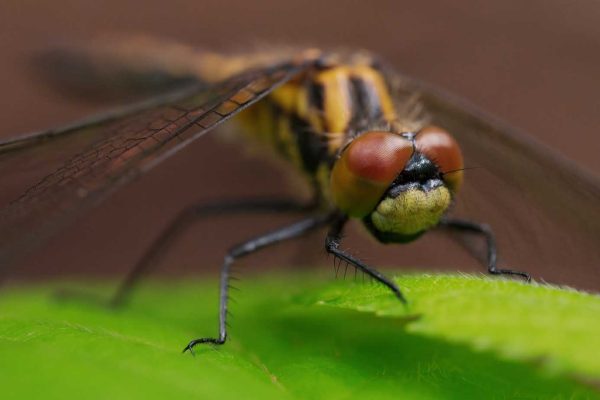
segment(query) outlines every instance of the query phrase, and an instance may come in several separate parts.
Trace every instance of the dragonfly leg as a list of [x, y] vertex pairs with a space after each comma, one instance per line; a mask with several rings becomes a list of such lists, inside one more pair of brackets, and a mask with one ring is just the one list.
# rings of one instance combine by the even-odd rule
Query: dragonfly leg
[[133, 289], [140, 280], [185, 230], [204, 218], [222, 215], [228, 215], [242, 213], [271, 213], [304, 212], [314, 210], [318, 203], [318, 199], [315, 195], [314, 200], [305, 205], [289, 199], [254, 199], [227, 201], [211, 203], [201, 203], [185, 208], [161, 233], [148, 248], [118, 288], [109, 303], [113, 307], [123, 306], [127, 301]]
[[480, 235], [485, 239], [487, 250], [487, 269], [490, 274], [501, 275], [515, 275], [523, 278], [528, 282], [532, 281], [529, 273], [507, 269], [501, 269], [497, 267], [497, 250], [495, 237], [491, 229], [488, 225], [460, 219], [445, 218], [440, 222], [439, 226], [449, 229], [464, 232], [470, 232]]
[[326, 251], [339, 259], [348, 263], [357, 269], [360, 270], [390, 289], [394, 294], [402, 303], [407, 304], [406, 300], [398, 287], [394, 282], [378, 271], [371, 267], [339, 248], [341, 241], [343, 228], [348, 220], [346, 216], [338, 216], [334, 221], [326, 238], [325, 245]]
[[328, 224], [332, 218], [331, 214], [322, 216], [310, 217], [295, 223], [244, 242], [230, 249], [225, 257], [221, 270], [220, 289], [219, 328], [219, 335], [215, 338], [201, 338], [190, 341], [188, 345], [184, 348], [183, 352], [188, 351], [193, 352], [193, 347], [201, 343], [223, 344], [227, 338], [227, 319], [229, 292], [230, 268], [233, 262], [238, 259], [264, 248], [290, 239], [296, 238]]

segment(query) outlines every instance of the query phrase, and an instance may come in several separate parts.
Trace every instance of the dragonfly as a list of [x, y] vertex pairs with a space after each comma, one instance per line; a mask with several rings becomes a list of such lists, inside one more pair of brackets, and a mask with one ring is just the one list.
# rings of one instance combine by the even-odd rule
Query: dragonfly
[[[176, 88], [143, 101], [77, 122], [65, 127], [19, 136], [0, 142], [0, 275], [6, 275], [11, 265], [120, 188], [137, 179], [196, 140], [233, 118], [242, 143], [258, 143], [289, 162], [313, 189], [312, 201], [303, 203], [292, 194], [289, 199], [262, 198], [195, 204], [184, 209], [156, 239], [117, 290], [110, 304], [122, 305], [154, 260], [190, 226], [211, 215], [241, 213], [305, 213], [303, 218], [234, 246], [226, 253], [221, 271], [218, 335], [191, 340], [183, 352], [205, 343], [221, 345], [226, 342], [231, 265], [237, 260], [263, 249], [326, 227], [325, 251], [387, 287], [400, 302], [407, 303], [401, 288], [390, 278], [341, 247], [344, 230], [351, 220], [357, 221], [382, 244], [407, 244], [432, 231], [444, 231], [467, 248], [490, 274], [515, 276], [530, 281], [530, 275], [522, 268], [509, 268], [499, 264], [497, 243], [502, 244], [505, 258], [550, 270], [566, 268], [569, 273], [589, 274], [589, 266], [600, 266], [600, 180], [558, 154], [458, 98], [398, 72], [382, 60], [366, 51], [342, 52], [315, 49], [273, 48], [227, 54], [145, 37], [55, 51], [44, 65], [58, 65], [60, 73], [77, 77], [76, 86], [88, 85], [129, 90], [142, 86], [160, 90], [176, 84]], [[597, 273], [585, 278], [600, 283]]]

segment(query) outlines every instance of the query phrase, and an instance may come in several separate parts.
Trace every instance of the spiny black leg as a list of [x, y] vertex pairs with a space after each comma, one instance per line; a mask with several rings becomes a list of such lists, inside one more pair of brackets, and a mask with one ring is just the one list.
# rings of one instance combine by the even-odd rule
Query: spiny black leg
[[532, 281], [529, 273], [507, 269], [501, 269], [497, 268], [497, 253], [495, 237], [489, 225], [472, 222], [467, 220], [445, 218], [440, 222], [439, 226], [444, 228], [466, 232], [470, 232], [482, 235], [486, 242], [487, 252], [487, 268], [489, 273], [497, 275], [503, 274], [508, 275], [515, 275], [523, 278], [528, 282]]
[[402, 293], [395, 283], [378, 271], [350, 255], [339, 248], [341, 241], [341, 234], [347, 221], [347, 216], [337, 216], [332, 225], [325, 242], [325, 247], [327, 252], [355, 267], [389, 288], [400, 301], [405, 304], [407, 303]]
[[309, 211], [315, 209], [317, 205], [316, 195], [314, 201], [307, 204], [301, 204], [289, 199], [254, 199], [216, 202], [217, 203], [204, 203], [191, 206], [183, 210], [155, 240], [130, 272], [118, 288], [109, 303], [112, 307], [119, 307], [125, 304], [134, 287], [147, 272], [185, 230], [201, 219], [221, 215], [230, 215], [236, 213], [276, 213]]
[[193, 340], [184, 348], [183, 352], [188, 351], [192, 352], [193, 347], [201, 343], [224, 344], [227, 338], [227, 317], [230, 270], [231, 265], [235, 260], [264, 248], [283, 241], [299, 237], [311, 231], [326, 225], [333, 219], [331, 215], [311, 217], [255, 238], [238, 245], [229, 250], [224, 260], [221, 272], [220, 285], [219, 331], [218, 338], [202, 338]]

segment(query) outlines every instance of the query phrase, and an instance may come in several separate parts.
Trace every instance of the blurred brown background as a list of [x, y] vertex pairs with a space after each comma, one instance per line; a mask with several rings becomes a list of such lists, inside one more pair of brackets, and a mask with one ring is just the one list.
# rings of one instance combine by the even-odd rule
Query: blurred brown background
[[[566, 1], [554, 0], [478, 2], [474, 1], [263, 1], [259, 2], [199, 0], [149, 1], [73, 1], [45, 2], [4, 0], [0, 12], [1, 137], [61, 125], [105, 107], [63, 98], [36, 79], [27, 67], [27, 59], [35, 52], [65, 40], [90, 38], [105, 32], [146, 32], [216, 49], [238, 47], [257, 42], [309, 45], [324, 47], [363, 47], [379, 54], [404, 72], [452, 91], [527, 132], [596, 173], [600, 171], [599, 101], [600, 85], [600, 3], [592, 0]], [[133, 264], [156, 234], [182, 206], [198, 199], [217, 199], [242, 195], [282, 193], [286, 187], [281, 174], [253, 159], [243, 157], [233, 148], [207, 138], [196, 143], [142, 179], [128, 187], [28, 259], [19, 269], [22, 275], [46, 277], [58, 274], [120, 274]], [[185, 235], [161, 264], [161, 271], [186, 272], [215, 271], [226, 246], [280, 224], [289, 219], [255, 217], [212, 220]], [[474, 271], [482, 270], [470, 257], [441, 238], [427, 237], [408, 247], [382, 247], [359, 235], [347, 245], [368, 261], [385, 265], [441, 267]], [[254, 257], [253, 265], [328, 264], [322, 251], [323, 235], [318, 233], [303, 243], [282, 246], [277, 252]], [[585, 285], [585, 277], [568, 277], [568, 271], [544, 271], [543, 277], [552, 281]]]

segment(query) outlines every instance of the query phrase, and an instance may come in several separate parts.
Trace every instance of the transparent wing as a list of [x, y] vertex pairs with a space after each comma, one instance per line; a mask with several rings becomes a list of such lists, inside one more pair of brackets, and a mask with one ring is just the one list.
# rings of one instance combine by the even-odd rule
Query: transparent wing
[[244, 71], [280, 64], [296, 58], [304, 49], [288, 47], [256, 48], [241, 52], [224, 53], [212, 51], [176, 41], [144, 34], [119, 34], [113, 33], [103, 35], [84, 41], [71, 40], [50, 46], [32, 57], [29, 64], [37, 79], [41, 79], [43, 83], [51, 85], [54, 90], [66, 94], [70, 98], [76, 97], [89, 101], [98, 101], [109, 100], [121, 102], [125, 99], [146, 98], [152, 94], [165, 93], [166, 89], [180, 88], [194, 81], [209, 84], [223, 81]]
[[[56, 43], [33, 55], [28, 64], [33, 73], [33, 78], [51, 86], [53, 90], [70, 98], [76, 97], [86, 101], [115, 101], [122, 102], [127, 99], [146, 98], [153, 95], [164, 93], [168, 90], [184, 87], [192, 83], [205, 80], [201, 73], [210, 57], [207, 53], [195, 47], [178, 42], [142, 35], [128, 35], [106, 34], [83, 41], [72, 40]], [[252, 68], [242, 68], [227, 76], [222, 76], [212, 82], [221, 81], [240, 72]], [[225, 62], [216, 70], [224, 71], [223, 65], [231, 65], [225, 60], [220, 60]], [[273, 62], [263, 66], [277, 64]]]
[[87, 208], [99, 202], [116, 189], [138, 177], [221, 123], [260, 99], [276, 87], [296, 75], [308, 65], [309, 61], [286, 63], [243, 73], [221, 83], [206, 87], [192, 87], [162, 98], [85, 121], [66, 128], [29, 135], [0, 143], [0, 267], [0, 271], [12, 260], [62, 227]]
[[[455, 136], [463, 149], [466, 164], [465, 183], [457, 199], [453, 214], [462, 217], [489, 224], [497, 235], [502, 264], [534, 272], [538, 276], [556, 282], [576, 283], [586, 287], [600, 287], [600, 180], [540, 143], [483, 113], [464, 101], [404, 76], [399, 76], [396, 83], [400, 93], [419, 93], [422, 104], [433, 123], [443, 127]], [[466, 243], [468, 248], [480, 254], [482, 249]]]

